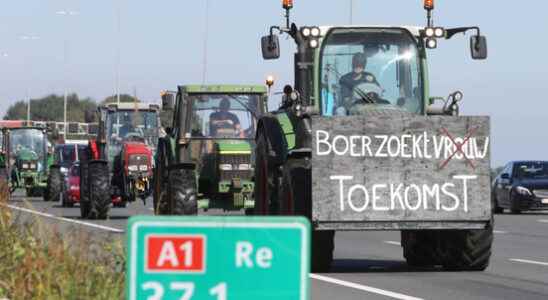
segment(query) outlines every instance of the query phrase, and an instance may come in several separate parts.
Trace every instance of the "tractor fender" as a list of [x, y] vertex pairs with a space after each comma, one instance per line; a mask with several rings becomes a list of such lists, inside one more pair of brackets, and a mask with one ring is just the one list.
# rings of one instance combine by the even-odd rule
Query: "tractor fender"
[[258, 123], [256, 139], [258, 139], [260, 134], [264, 134], [267, 140], [269, 151], [268, 157], [269, 163], [274, 166], [278, 166], [283, 164], [287, 158], [288, 152], [288, 144], [283, 130], [281, 125], [276, 117], [272, 115], [266, 115], [261, 118]]

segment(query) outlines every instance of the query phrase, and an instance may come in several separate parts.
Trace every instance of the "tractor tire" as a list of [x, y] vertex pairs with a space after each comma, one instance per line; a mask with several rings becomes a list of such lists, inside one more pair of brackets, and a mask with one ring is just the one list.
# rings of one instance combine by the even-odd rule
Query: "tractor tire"
[[169, 149], [164, 139], [160, 139], [158, 145], [156, 161], [156, 165], [153, 171], [153, 201], [154, 211], [156, 215], [169, 215], [170, 211], [169, 199], [168, 186], [168, 157], [167, 159]]
[[101, 161], [91, 161], [88, 166], [89, 186], [90, 214], [87, 216], [92, 219], [107, 219], [111, 202], [112, 202], [110, 192], [110, 182], [108, 164]]
[[89, 195], [89, 162], [81, 162], [80, 167], [80, 208], [81, 218], [85, 219], [89, 218], [90, 213], [91, 211], [91, 207]]
[[477, 230], [460, 230], [444, 232], [442, 245], [444, 249], [443, 265], [445, 270], [456, 271], [483, 271], [488, 267], [491, 255], [493, 236], [493, 220], [485, 229]]
[[60, 196], [63, 191], [64, 180], [63, 175], [58, 167], [51, 168], [48, 176], [47, 185], [44, 201], [51, 202], [59, 201]]
[[279, 208], [277, 204], [278, 198], [278, 190], [280, 177], [278, 168], [269, 161], [268, 154], [270, 148], [264, 134], [260, 133], [257, 140], [255, 159], [255, 171], [254, 176], [255, 180], [254, 191], [254, 198], [255, 202], [253, 214], [256, 215], [275, 215]]
[[312, 272], [319, 273], [324, 273], [329, 272], [333, 259], [333, 254], [335, 246], [334, 241], [335, 231], [317, 231], [313, 230], [312, 233], [311, 265]]
[[188, 169], [181, 169], [177, 170], [171, 170], [169, 173], [169, 186], [168, 188], [171, 201], [171, 215], [197, 215], [198, 211], [197, 203], [196, 180], [194, 170]]
[[403, 249], [404, 256], [409, 266], [414, 267], [429, 267], [441, 264], [441, 261], [438, 248], [438, 239], [440, 235], [439, 231], [431, 230], [423, 230], [419, 231], [415, 230], [403, 230], [401, 233], [401, 245]]

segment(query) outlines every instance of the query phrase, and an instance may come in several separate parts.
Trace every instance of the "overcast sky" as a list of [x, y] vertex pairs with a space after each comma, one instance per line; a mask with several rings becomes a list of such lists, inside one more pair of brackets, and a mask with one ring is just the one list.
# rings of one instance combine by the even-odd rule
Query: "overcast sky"
[[[121, 92], [132, 93], [135, 88], [139, 97], [148, 101], [156, 101], [161, 90], [174, 88], [178, 84], [201, 83], [206, 22], [205, 1], [173, 0], [22, 0], [14, 1], [0, 0], [0, 115], [4, 113], [10, 103], [23, 98], [27, 89], [33, 98], [52, 93], [62, 94], [65, 85], [73, 92], [100, 100], [115, 93], [117, 34], [117, 5], [121, 12]], [[493, 148], [493, 164], [498, 165], [514, 159], [548, 159], [547, 117], [548, 112], [548, 62], [546, 58], [548, 29], [548, 1], [514, 1], [440, 0], [436, 2], [435, 24], [446, 27], [479, 25], [488, 38], [490, 58], [485, 62], [471, 61], [469, 54], [468, 37], [457, 36], [450, 41], [443, 41], [437, 50], [430, 52], [432, 95], [444, 96], [458, 89], [464, 91], [463, 114], [492, 116]], [[294, 49], [291, 41], [283, 39], [282, 59], [274, 62], [263, 62], [260, 56], [259, 38], [266, 33], [269, 25], [282, 23], [281, 0], [209, 0], [209, 43], [207, 59], [207, 83], [262, 83], [267, 74], [274, 74], [277, 79], [276, 90], [293, 80], [291, 60]], [[354, 0], [353, 21], [360, 24], [425, 25], [425, 14], [420, 0]], [[350, 0], [296, 0], [292, 19], [300, 25], [348, 24], [350, 19]], [[63, 51], [66, 40], [69, 68], [63, 68]], [[79, 12], [74, 16], [60, 16], [55, 13], [62, 10]], [[22, 35], [39, 39], [21, 39]]]

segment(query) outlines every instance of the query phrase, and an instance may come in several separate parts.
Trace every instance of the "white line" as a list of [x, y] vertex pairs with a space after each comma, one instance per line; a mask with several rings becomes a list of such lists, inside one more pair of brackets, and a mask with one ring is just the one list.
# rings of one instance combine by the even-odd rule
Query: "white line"
[[538, 222], [543, 223], [548, 223], [548, 220], [544, 219], [540, 219], [542, 220], [538, 220]]
[[53, 215], [29, 209], [18, 207], [17, 206], [0, 204], [0, 205], [8, 207], [12, 209], [21, 211], [56, 220], [63, 221], [86, 226], [104, 230], [117, 233], [123, 233], [126, 231], [115, 228], [99, 225], [71, 219], [60, 217]]
[[384, 241], [384, 243], [392, 245], [401, 246], [401, 243], [396, 241]]
[[377, 288], [362, 285], [350, 282], [337, 279], [316, 274], [310, 274], [310, 278], [318, 280], [351, 288], [367, 292], [381, 295], [389, 297], [396, 299], [405, 300], [422, 300], [424, 299], [406, 295]]
[[540, 265], [544, 266], [548, 266], [548, 263], [546, 262], [542, 262], [529, 260], [519, 259], [509, 259], [510, 261], [523, 263], [532, 264]]
[[498, 234], [505, 234], [509, 232], [505, 231], [502, 231], [494, 230], [493, 233]]

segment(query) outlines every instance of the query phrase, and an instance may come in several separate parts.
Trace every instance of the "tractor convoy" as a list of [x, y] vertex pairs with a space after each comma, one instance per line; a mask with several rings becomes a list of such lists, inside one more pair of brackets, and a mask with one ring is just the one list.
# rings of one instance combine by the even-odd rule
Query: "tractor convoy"
[[[264, 85], [181, 85], [173, 92], [161, 93], [163, 113], [171, 114], [169, 126], [162, 127], [159, 105], [139, 103], [106, 104], [99, 107], [97, 135], [85, 146], [60, 147], [48, 152], [47, 130], [41, 128], [18, 126], [3, 129], [0, 166], [12, 189], [25, 188], [28, 196], [44, 195], [45, 201], [60, 201], [67, 207], [79, 202], [81, 218], [107, 219], [111, 206], [124, 208], [129, 203], [152, 196], [155, 215], [193, 216], [213, 210], [228, 212], [241, 211], [254, 217], [288, 215], [307, 217], [312, 225], [312, 270], [327, 271], [333, 259], [335, 231], [400, 230], [403, 251], [408, 264], [419, 267], [436, 265], [452, 270], [484, 270], [489, 263], [493, 238], [493, 215], [489, 183], [490, 118], [459, 116], [459, 103], [464, 95], [454, 91], [447, 98], [431, 97], [429, 87], [428, 50], [436, 49], [441, 41], [471, 32], [470, 47], [472, 59], [487, 59], [487, 42], [478, 27], [444, 28], [433, 24], [434, 1], [424, 1], [427, 18], [426, 26], [298, 26], [289, 19], [294, 1], [282, 0], [286, 18], [283, 26], [271, 26], [261, 41], [263, 59], [270, 60], [280, 58], [279, 35], [287, 35], [296, 45], [293, 66], [295, 84], [284, 86], [281, 104], [277, 110], [268, 112], [269, 89], [274, 83], [270, 77]], [[65, 165], [65, 160], [78, 161], [76, 165]]]

